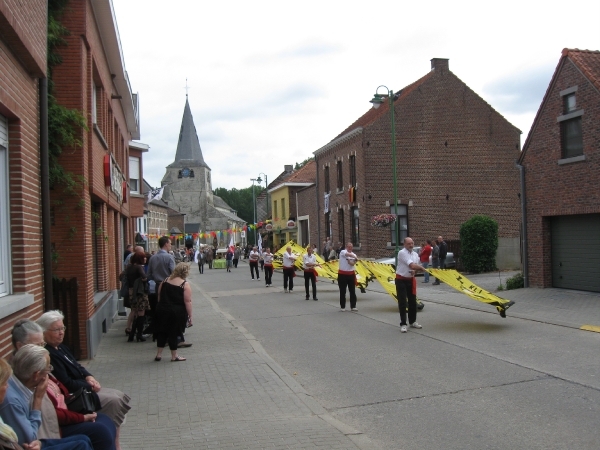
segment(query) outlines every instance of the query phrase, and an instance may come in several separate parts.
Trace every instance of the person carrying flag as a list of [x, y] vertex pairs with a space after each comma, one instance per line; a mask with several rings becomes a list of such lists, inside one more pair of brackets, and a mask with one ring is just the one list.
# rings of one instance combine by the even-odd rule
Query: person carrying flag
[[313, 248], [310, 244], [307, 247], [307, 253], [303, 255], [303, 265], [305, 284], [306, 300], [309, 300], [309, 282], [312, 284], [313, 300], [316, 301], [318, 300], [317, 296], [316, 283], [316, 275], [315, 267], [318, 265], [315, 254], [313, 252]]

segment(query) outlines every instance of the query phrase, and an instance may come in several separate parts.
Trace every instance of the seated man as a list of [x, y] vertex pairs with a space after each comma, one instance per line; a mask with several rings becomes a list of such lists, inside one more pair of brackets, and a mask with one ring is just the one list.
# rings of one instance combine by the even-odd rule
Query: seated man
[[[37, 434], [41, 423], [41, 404], [46, 392], [48, 381], [48, 375], [52, 370], [49, 354], [43, 347], [29, 344], [22, 347], [15, 355], [13, 359], [14, 374], [8, 379], [8, 386], [4, 400], [0, 405], [0, 416], [5, 424], [11, 427], [16, 434], [20, 446], [27, 450], [53, 449], [58, 450], [94, 450], [88, 437], [81, 435], [75, 435], [60, 439], [44, 439], [38, 440]], [[0, 371], [7, 371], [5, 367], [0, 366]], [[0, 378], [4, 375], [0, 373]]]

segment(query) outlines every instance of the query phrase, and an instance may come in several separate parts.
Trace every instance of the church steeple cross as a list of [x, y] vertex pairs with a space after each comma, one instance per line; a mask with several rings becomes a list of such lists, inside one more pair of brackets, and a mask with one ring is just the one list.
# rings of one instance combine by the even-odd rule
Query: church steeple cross
[[185, 88], [186, 92], [186, 99], [188, 96], [188, 91], [190, 88], [188, 85], [188, 81], [186, 77], [186, 84]]

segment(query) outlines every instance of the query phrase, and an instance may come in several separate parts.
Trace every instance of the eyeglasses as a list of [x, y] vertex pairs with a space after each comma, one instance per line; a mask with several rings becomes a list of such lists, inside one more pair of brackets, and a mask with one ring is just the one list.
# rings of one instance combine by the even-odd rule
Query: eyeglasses
[[34, 345], [42, 347], [44, 347], [48, 344], [44, 341], [37, 343], [31, 343]]
[[64, 331], [62, 332], [66, 331], [66, 326], [62, 326], [64, 327], [54, 328], [56, 329], [50, 329], [46, 331], [53, 332], [59, 332]]
[[54, 368], [53, 367], [52, 365], [49, 365], [46, 369], [41, 372], [49, 373], [52, 372]]

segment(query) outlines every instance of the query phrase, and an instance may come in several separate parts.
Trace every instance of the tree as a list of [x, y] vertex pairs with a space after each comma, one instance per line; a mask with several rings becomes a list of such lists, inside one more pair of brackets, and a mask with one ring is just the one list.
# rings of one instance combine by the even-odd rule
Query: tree
[[498, 223], [488, 216], [476, 215], [466, 222], [462, 224], [460, 229], [461, 255], [460, 255], [463, 267], [468, 271], [472, 273], [488, 272], [496, 269], [496, 264], [495, 259], [498, 246]]

